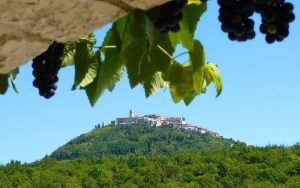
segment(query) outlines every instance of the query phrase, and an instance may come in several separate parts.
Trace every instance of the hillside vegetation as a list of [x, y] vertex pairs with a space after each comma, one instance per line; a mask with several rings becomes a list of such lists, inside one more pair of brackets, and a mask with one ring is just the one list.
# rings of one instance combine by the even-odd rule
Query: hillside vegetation
[[54, 151], [51, 157], [60, 160], [72, 159], [80, 157], [96, 157], [108, 155], [123, 155], [131, 153], [139, 155], [162, 154], [172, 154], [186, 152], [191, 152], [205, 150], [215, 150], [227, 148], [235, 142], [231, 139], [215, 138], [208, 134], [201, 134], [195, 131], [181, 130], [170, 128], [165, 126], [155, 127], [140, 125], [128, 125], [116, 126], [110, 125], [102, 128], [98, 128], [88, 133], [82, 135], [72, 140], [63, 146]]
[[80, 187], [87, 188], [110, 187], [122, 187], [131, 188], [140, 187], [151, 188], [155, 187], [182, 188], [197, 187], [218, 188], [237, 188], [241, 187], [258, 188], [299, 188], [300, 184], [300, 146], [298, 145], [289, 148], [279, 147], [266, 147], [262, 148], [252, 147], [248, 147], [242, 143], [238, 143], [229, 149], [213, 151], [206, 151], [168, 155], [153, 155], [145, 156], [130, 154], [129, 155], [117, 156], [82, 158], [66, 161], [58, 161], [50, 158], [30, 164], [21, 164], [18, 162], [12, 162], [5, 166], [0, 166], [0, 187], [33, 187], [40, 188], [51, 187], [55, 188], [60, 187]]
[[65, 145], [57, 149], [51, 156], [47, 156], [43, 160], [28, 164], [22, 164], [18, 161], [12, 161], [8, 164], [0, 166], [0, 188], [7, 188], [76, 188], [85, 188], [114, 187], [133, 188], [139, 187], [150, 188], [156, 187], [177, 188], [224, 188], [300, 188], [300, 147], [299, 143], [291, 147], [275, 146], [257, 147], [249, 146], [241, 142], [235, 142], [231, 139], [215, 138], [207, 134], [200, 134], [196, 132], [163, 127], [137, 126], [107, 126], [103, 128], [99, 128], [75, 138]]

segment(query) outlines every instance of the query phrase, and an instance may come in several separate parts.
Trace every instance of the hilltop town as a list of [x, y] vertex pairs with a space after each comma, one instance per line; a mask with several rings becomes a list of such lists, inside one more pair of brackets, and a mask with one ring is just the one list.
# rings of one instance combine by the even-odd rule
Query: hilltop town
[[224, 137], [219, 134], [202, 127], [186, 123], [184, 117], [166, 117], [158, 115], [148, 115], [140, 116], [134, 115], [132, 110], [130, 110], [129, 113], [129, 117], [119, 117], [112, 121], [111, 122], [112, 125], [120, 125], [118, 126], [127, 125], [135, 125], [156, 126], [167, 126], [173, 128], [187, 130], [195, 131], [201, 134], [209, 134], [215, 137], [219, 138], [223, 138]]

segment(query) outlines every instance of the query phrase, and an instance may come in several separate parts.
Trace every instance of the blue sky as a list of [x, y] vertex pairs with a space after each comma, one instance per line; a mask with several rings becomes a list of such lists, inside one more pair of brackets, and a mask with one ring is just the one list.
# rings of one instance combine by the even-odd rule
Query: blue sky
[[[300, 21], [298, 17], [291, 25], [289, 37], [282, 42], [271, 45], [266, 44], [262, 34], [258, 33], [259, 20], [256, 16], [256, 27], [257, 35], [254, 40], [243, 43], [232, 42], [228, 40], [226, 35], [220, 29], [220, 24], [217, 19], [218, 13], [218, 8], [215, 1], [208, 1], [209, 9], [204, 15], [197, 28], [196, 38], [200, 39], [205, 48], [207, 60], [214, 63], [218, 64], [222, 74], [224, 90], [220, 97], [215, 98], [214, 86], [209, 87], [208, 93], [197, 98], [187, 107], [182, 103], [177, 104], [173, 103], [168, 89], [164, 89], [146, 100], [142, 86], [131, 89], [126, 74], [122, 81], [118, 83], [114, 91], [105, 93], [94, 108], [91, 108], [84, 91], [70, 91], [74, 77], [73, 67], [62, 69], [59, 74], [60, 79], [55, 97], [49, 100], [40, 97], [37, 90], [32, 85], [33, 77], [30, 62], [20, 68], [21, 72], [17, 80], [17, 84], [20, 94], [16, 94], [10, 89], [5, 96], [0, 96], [1, 109], [0, 128], [0, 164], [5, 164], [12, 159], [24, 162], [31, 162], [37, 160], [50, 153], [71, 139], [92, 129], [97, 124], [103, 122], [107, 123], [116, 117], [127, 116], [129, 109], [133, 109], [136, 114], [141, 115], [154, 113], [169, 116], [184, 116], [188, 122], [216, 131], [225, 137], [243, 141], [249, 144], [263, 146], [269, 144], [278, 144], [291, 145], [300, 141], [300, 56], [299, 50], [300, 32]], [[293, 0], [295, 15], [299, 15], [300, 1]], [[106, 28], [96, 32], [99, 43], [104, 36]]]

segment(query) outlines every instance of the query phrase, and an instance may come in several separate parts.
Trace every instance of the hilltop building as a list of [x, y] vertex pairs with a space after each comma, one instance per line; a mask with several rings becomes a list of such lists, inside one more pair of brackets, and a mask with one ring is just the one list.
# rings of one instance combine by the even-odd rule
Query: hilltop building
[[117, 117], [115, 121], [112, 121], [112, 124], [119, 125], [129, 125], [140, 124], [144, 125], [157, 126], [175, 124], [185, 124], [185, 122], [183, 117], [164, 117], [157, 115], [141, 116], [134, 116], [132, 110], [130, 110], [129, 113], [129, 117], [124, 117], [118, 118]]
[[129, 117], [124, 117], [118, 118], [117, 117], [115, 121], [111, 121], [111, 124], [116, 125], [135, 125], [156, 126], [162, 126], [162, 125], [174, 128], [188, 130], [195, 131], [201, 134], [209, 134], [215, 137], [223, 137], [217, 133], [214, 132], [201, 127], [190, 124], [186, 124], [185, 122], [185, 118], [183, 117], [165, 117], [158, 115], [150, 115], [140, 116], [134, 115], [133, 111], [131, 109], [129, 112]]

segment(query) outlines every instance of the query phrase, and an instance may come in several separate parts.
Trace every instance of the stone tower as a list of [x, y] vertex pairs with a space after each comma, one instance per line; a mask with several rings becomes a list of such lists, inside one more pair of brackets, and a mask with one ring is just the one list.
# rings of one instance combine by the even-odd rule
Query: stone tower
[[132, 118], [133, 116], [133, 111], [131, 109], [129, 112], [129, 117]]

